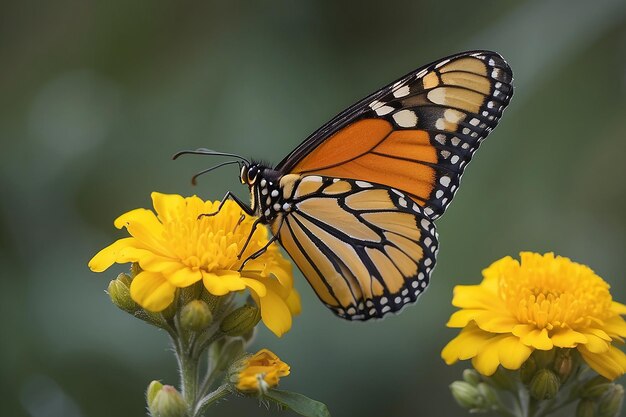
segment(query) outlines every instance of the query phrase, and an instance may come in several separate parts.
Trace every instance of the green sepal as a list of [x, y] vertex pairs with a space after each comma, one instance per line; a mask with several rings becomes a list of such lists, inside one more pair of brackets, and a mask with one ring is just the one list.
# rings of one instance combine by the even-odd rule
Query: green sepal
[[276, 402], [282, 406], [286, 407], [299, 414], [306, 417], [330, 417], [330, 413], [326, 405], [318, 401], [309, 398], [303, 395], [298, 393], [273, 389], [269, 389], [263, 397]]

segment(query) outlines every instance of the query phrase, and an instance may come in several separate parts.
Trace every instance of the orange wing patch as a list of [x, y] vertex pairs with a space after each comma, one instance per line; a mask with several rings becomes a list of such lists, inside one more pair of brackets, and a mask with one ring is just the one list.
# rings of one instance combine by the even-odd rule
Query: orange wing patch
[[311, 173], [332, 177], [359, 180], [383, 184], [408, 193], [419, 204], [423, 205], [433, 190], [436, 175], [434, 170], [430, 164], [436, 164], [437, 156], [435, 147], [431, 145], [428, 132], [421, 130], [399, 130], [393, 131], [391, 123], [382, 119], [363, 119], [343, 129], [332, 136], [294, 167], [292, 172], [300, 174]]

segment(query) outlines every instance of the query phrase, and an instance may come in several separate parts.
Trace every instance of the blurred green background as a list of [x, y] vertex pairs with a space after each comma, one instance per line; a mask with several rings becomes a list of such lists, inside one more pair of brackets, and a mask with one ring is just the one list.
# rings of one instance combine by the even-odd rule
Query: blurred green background
[[[445, 327], [454, 285], [479, 283], [481, 269], [498, 258], [524, 250], [552, 251], [591, 266], [613, 286], [613, 297], [626, 302], [626, 162], [626, 4], [623, 0], [443, 1], [432, 0], [362, 1], [300, 0], [294, 1], [91, 1], [61, 0], [53, 2], [2, 2], [0, 6], [0, 262], [1, 280], [0, 416], [64, 417], [144, 415], [143, 391], [152, 378], [176, 384], [175, 362], [167, 347], [167, 336], [112, 307], [103, 289], [122, 267], [96, 276], [85, 265], [98, 250], [124, 234], [113, 228], [113, 219], [130, 208], [149, 207], [151, 190], [218, 199], [230, 188], [247, 199], [233, 166], [204, 177], [194, 189], [189, 176], [215, 161], [193, 156], [171, 162], [174, 151], [203, 146], [276, 162], [317, 127], [360, 98], [409, 71], [445, 55], [469, 49], [494, 49], [506, 57], [515, 74], [516, 94], [498, 129], [489, 137], [463, 181], [463, 186], [439, 227], [441, 250], [431, 286], [418, 304], [380, 322], [350, 323], [337, 319], [319, 303], [299, 272], [296, 279], [303, 298], [303, 313], [282, 340], [262, 329], [253, 348], [267, 346], [292, 365], [292, 374], [281, 386], [326, 402], [334, 416], [418, 416], [466, 415], [451, 399], [447, 387], [467, 364], [447, 367], [439, 357], [442, 346], [457, 333]], [[254, 401], [234, 399], [212, 409], [212, 416], [266, 416], [279, 414], [274, 407], [269, 412]]]

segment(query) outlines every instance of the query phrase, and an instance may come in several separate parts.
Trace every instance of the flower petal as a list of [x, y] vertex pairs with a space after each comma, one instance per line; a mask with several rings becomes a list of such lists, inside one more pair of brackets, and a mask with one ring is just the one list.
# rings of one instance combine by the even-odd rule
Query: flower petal
[[588, 339], [585, 335], [581, 333], [568, 328], [561, 328], [553, 331], [550, 337], [554, 346], [565, 348], [574, 348], [579, 344], [583, 344], [587, 343]]
[[610, 347], [610, 343], [595, 335], [589, 332], [584, 333], [587, 338], [587, 342], [584, 346], [589, 352], [596, 353], [603, 353], [608, 351]]
[[609, 350], [603, 353], [595, 353], [588, 350], [585, 345], [579, 345], [578, 350], [585, 361], [589, 366], [599, 374], [610, 380], [613, 380], [626, 373], [626, 354], [612, 345]]
[[500, 340], [498, 347], [499, 351], [499, 360], [503, 367], [510, 370], [516, 370], [520, 368], [523, 363], [527, 360], [533, 351], [533, 349], [525, 345], [515, 336], [506, 336]]
[[452, 304], [457, 307], [468, 309], [484, 309], [489, 310], [493, 309], [494, 303], [501, 303], [496, 293], [486, 290], [482, 287], [473, 285], [471, 286], [457, 285], [454, 289], [454, 294]]
[[173, 194], [165, 194], [157, 192], [152, 192], [151, 195], [153, 206], [161, 222], [165, 223], [171, 221], [175, 217], [174, 213], [178, 212], [179, 208], [185, 204], [185, 200], [182, 196]]
[[217, 273], [202, 271], [203, 284], [210, 293], [217, 296], [225, 295], [230, 292], [242, 290], [246, 288], [245, 282], [241, 279], [240, 274], [234, 271], [221, 271]]
[[449, 366], [459, 360], [464, 360], [472, 358], [477, 355], [482, 347], [492, 336], [492, 335], [479, 329], [475, 324], [470, 324], [461, 331], [458, 336], [451, 340], [443, 349], [440, 355]]
[[479, 314], [485, 310], [469, 309], [463, 309], [453, 313], [450, 318], [446, 324], [447, 327], [458, 328], [462, 328], [466, 326], [469, 322], [473, 321], [475, 317]]
[[622, 315], [626, 315], [626, 305], [623, 304], [618, 302], [613, 301], [611, 307], [613, 311], [617, 314]]
[[242, 279], [246, 286], [253, 290], [259, 297], [263, 297], [266, 295], [267, 291], [265, 285], [257, 280], [249, 278], [242, 277], [241, 279]]
[[531, 330], [524, 335], [520, 338], [521, 342], [528, 346], [531, 346], [537, 349], [542, 350], [549, 350], [553, 348], [553, 343], [548, 336], [548, 331], [544, 328], [542, 329], [535, 329]]
[[285, 333], [290, 330], [292, 323], [292, 318], [290, 310], [285, 301], [276, 293], [268, 288], [265, 297], [258, 297], [261, 310], [261, 316], [264, 323], [273, 333], [280, 337]]
[[168, 245], [162, 238], [163, 226], [152, 211], [140, 208], [128, 212], [118, 217], [114, 223], [117, 228], [126, 227], [129, 233], [139, 241], [144, 246], [163, 255], [169, 255]]
[[119, 239], [112, 244], [99, 251], [89, 262], [88, 267], [95, 272], [102, 272], [110, 267], [114, 263], [119, 262], [120, 252], [129, 247], [131, 247], [137, 243], [134, 237], [129, 237], [127, 238]]
[[502, 335], [490, 338], [482, 347], [476, 356], [472, 360], [472, 364], [477, 371], [482, 374], [488, 376], [492, 375], [500, 364], [500, 356], [499, 345], [502, 339], [506, 337]]
[[131, 281], [130, 292], [132, 299], [148, 311], [157, 312], [164, 310], [168, 305], [172, 303], [175, 294], [176, 288], [168, 282], [162, 274], [142, 271]]
[[171, 284], [177, 287], [182, 288], [187, 287], [197, 282], [203, 278], [202, 273], [199, 269], [195, 271], [187, 267], [182, 267], [177, 270], [168, 274], [167, 279]]

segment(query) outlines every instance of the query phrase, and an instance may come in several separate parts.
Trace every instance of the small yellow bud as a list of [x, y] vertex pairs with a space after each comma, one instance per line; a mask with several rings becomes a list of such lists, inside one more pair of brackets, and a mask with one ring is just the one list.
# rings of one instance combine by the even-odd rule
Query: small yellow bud
[[450, 386], [451, 393], [459, 405], [464, 408], [471, 410], [478, 410], [483, 409], [485, 405], [485, 401], [477, 388], [470, 384], [464, 381], [455, 381]]
[[545, 369], [540, 369], [530, 382], [529, 391], [532, 397], [538, 400], [545, 400], [554, 398], [558, 393], [560, 386], [560, 382], [558, 376], [552, 371]]
[[255, 327], [261, 318], [261, 311], [256, 307], [246, 304], [233, 311], [223, 319], [220, 325], [220, 330], [227, 335], [232, 336], [240, 336], [245, 334]]
[[129, 286], [125, 283], [131, 281], [127, 274], [120, 274], [117, 279], [110, 281], [107, 291], [112, 302], [119, 308], [127, 312], [132, 314], [137, 311], [140, 307], [131, 299]]
[[617, 417], [620, 413], [623, 404], [624, 396], [624, 389], [622, 385], [616, 384], [611, 384], [611, 386], [604, 394], [600, 399], [598, 403], [598, 417]]
[[529, 385], [534, 376], [537, 370], [537, 366], [535, 358], [531, 355], [522, 365], [520, 369], [520, 379], [524, 384]]
[[180, 313], [180, 322], [183, 328], [194, 331], [200, 331], [206, 329], [212, 321], [213, 317], [208, 305], [203, 300], [193, 300], [183, 307]]
[[584, 400], [580, 400], [576, 408], [576, 417], [596, 417], [595, 410], [595, 405], [594, 401], [586, 399], [582, 399]]
[[187, 406], [182, 396], [173, 386], [163, 385], [154, 380], [148, 387], [146, 397], [147, 395], [148, 408], [152, 417], [185, 417], [187, 414]]
[[481, 379], [480, 374], [476, 371], [472, 369], [465, 369], [463, 372], [463, 380], [473, 386], [479, 385], [477, 384], [481, 382]]

